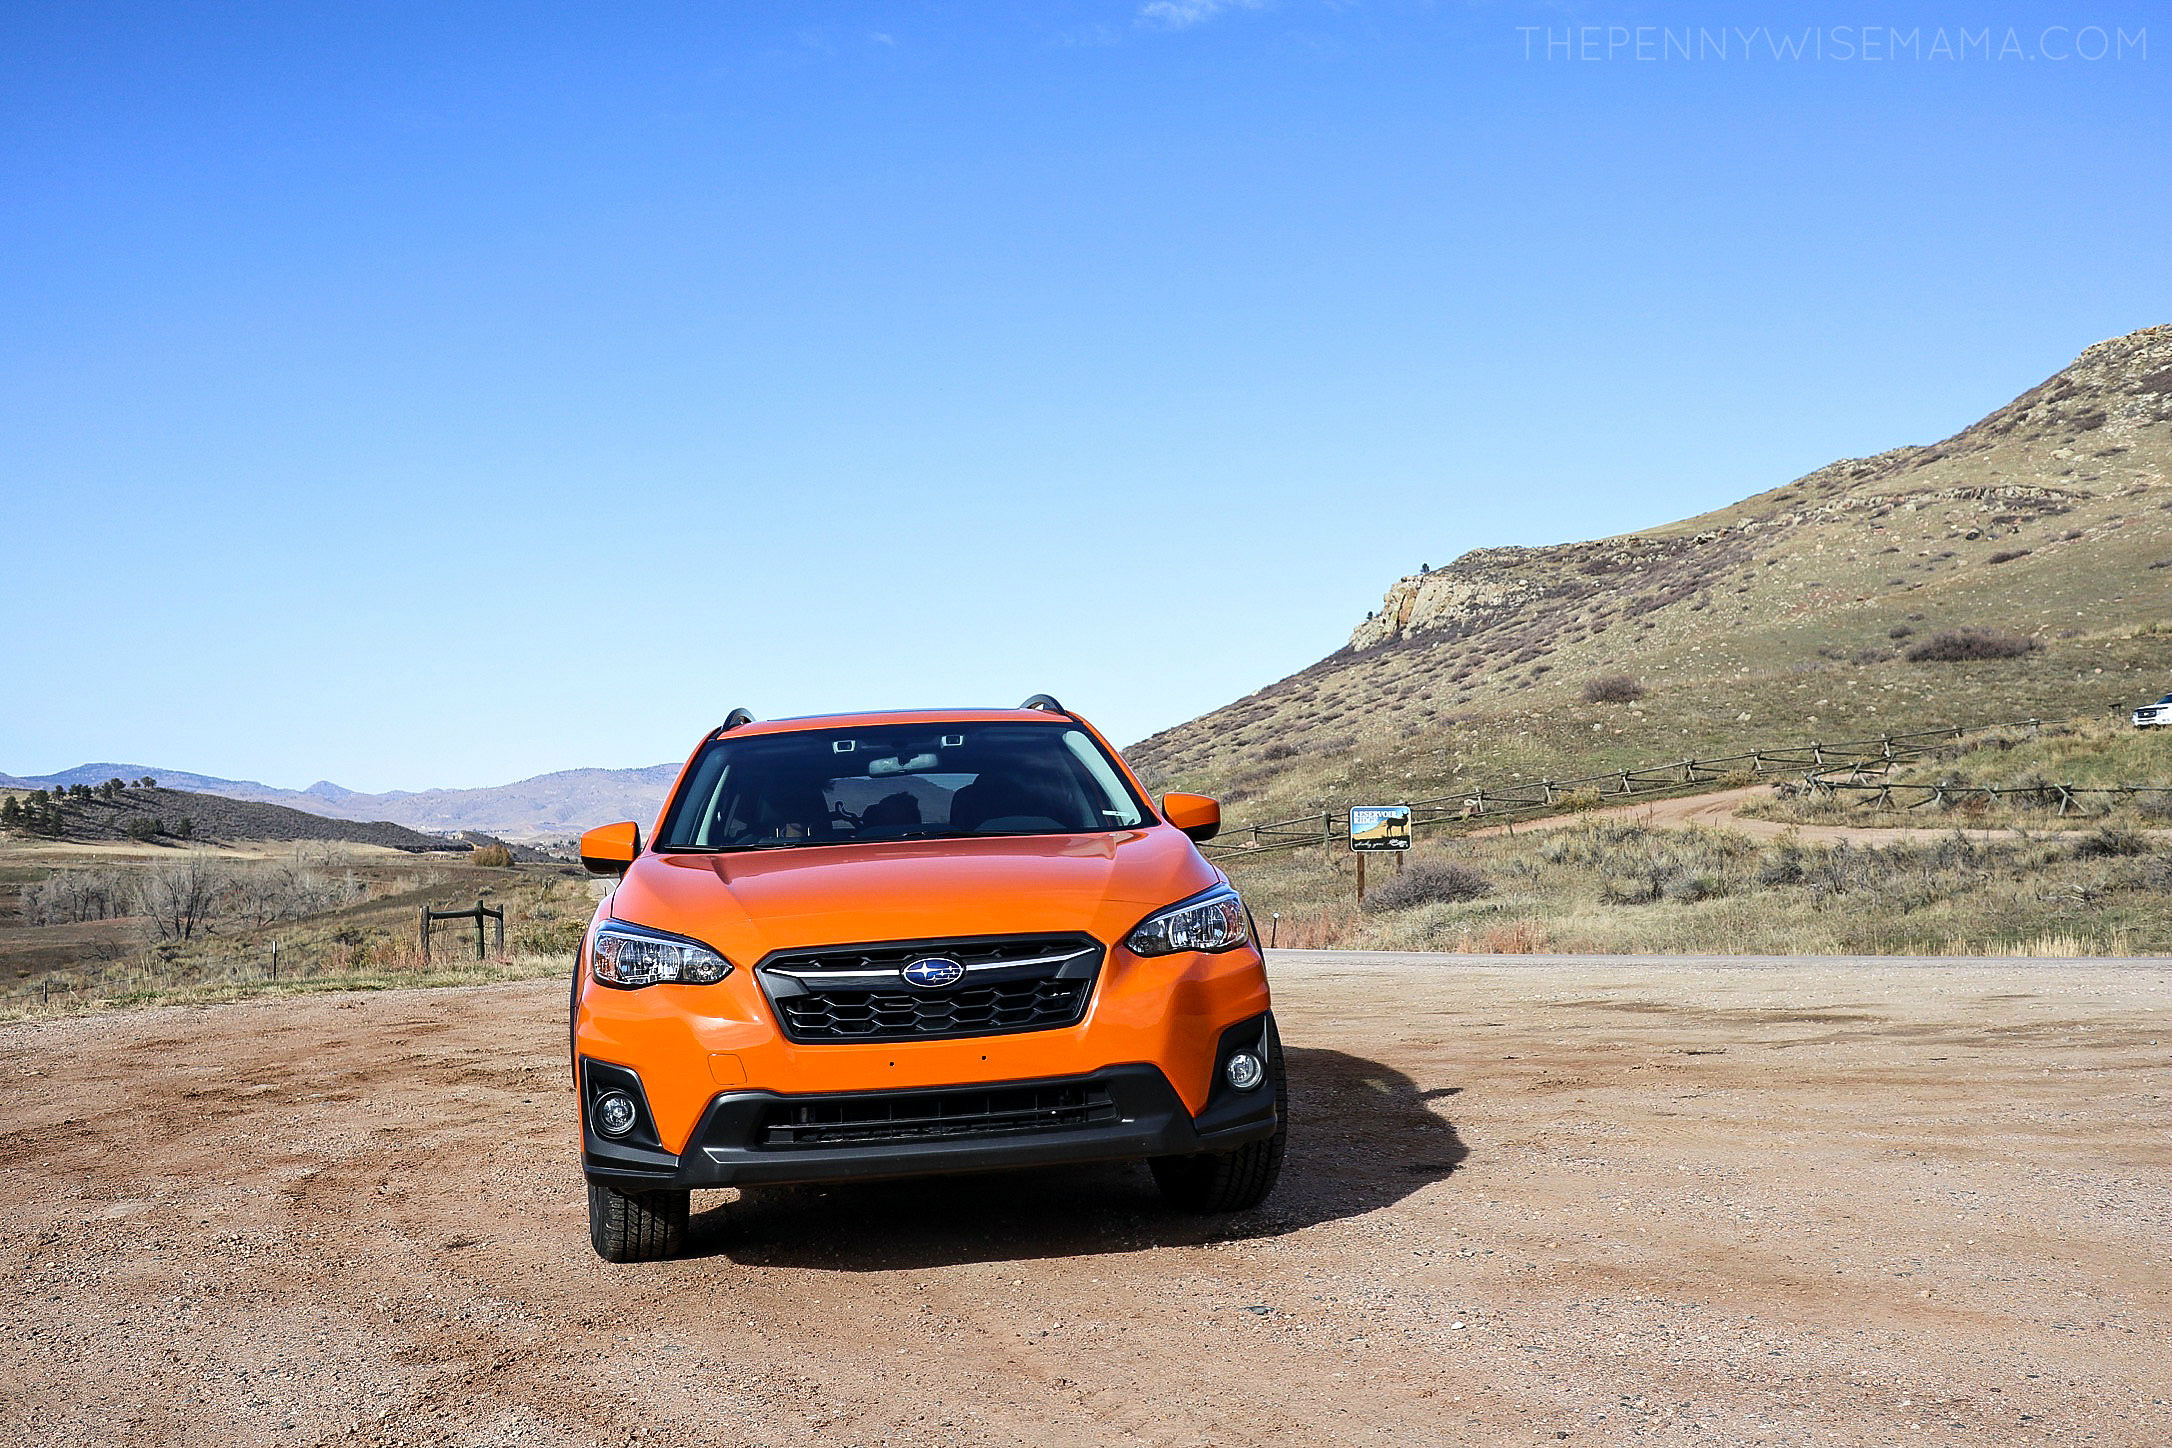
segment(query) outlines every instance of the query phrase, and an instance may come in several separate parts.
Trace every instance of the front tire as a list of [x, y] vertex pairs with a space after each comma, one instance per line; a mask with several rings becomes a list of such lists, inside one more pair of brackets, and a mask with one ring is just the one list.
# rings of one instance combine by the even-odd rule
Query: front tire
[[659, 1260], [675, 1255], [683, 1247], [690, 1208], [689, 1190], [663, 1190], [629, 1193], [591, 1179], [587, 1184], [592, 1245], [598, 1256], [612, 1263], [625, 1263]]
[[1268, 1062], [1275, 1098], [1277, 1124], [1273, 1136], [1226, 1151], [1153, 1158], [1148, 1163], [1165, 1201], [1179, 1210], [1196, 1213], [1228, 1213], [1255, 1208], [1272, 1192], [1284, 1159], [1288, 1128], [1288, 1095], [1278, 1035], [1270, 1035]]

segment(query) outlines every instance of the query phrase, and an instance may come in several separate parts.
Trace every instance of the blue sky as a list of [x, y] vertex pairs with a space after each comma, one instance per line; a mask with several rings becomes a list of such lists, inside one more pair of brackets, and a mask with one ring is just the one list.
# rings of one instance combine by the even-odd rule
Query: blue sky
[[[1245, 693], [1334, 649], [1395, 576], [1475, 547], [1600, 536], [1713, 508], [1830, 461], [1945, 435], [2040, 380], [2091, 341], [2171, 319], [2172, 24], [2149, 7], [1315, 3], [469, 5], [15, 4], [0, 9], [0, 607], [9, 703], [0, 714], [0, 771], [26, 774], [107, 758], [297, 785], [325, 776], [359, 789], [490, 784], [554, 768], [674, 759], [735, 704], [768, 715], [899, 704], [1004, 703], [1047, 689], [1128, 741]], [[1747, 38], [1687, 61], [1666, 46], [1693, 28]]]

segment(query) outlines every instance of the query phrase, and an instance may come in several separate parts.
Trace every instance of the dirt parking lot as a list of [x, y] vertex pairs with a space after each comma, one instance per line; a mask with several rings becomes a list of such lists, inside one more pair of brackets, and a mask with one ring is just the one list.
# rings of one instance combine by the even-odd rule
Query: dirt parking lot
[[696, 1254], [668, 1264], [610, 1268], [589, 1253], [565, 1076], [562, 984], [541, 983], [180, 1009], [0, 1027], [5, 1255], [0, 1438], [26, 1444], [899, 1444], [2172, 1443], [2172, 1105], [2167, 1105], [2172, 963], [1571, 960], [1278, 953], [1273, 967], [1297, 1104], [1287, 1174], [1267, 1208], [1218, 1222], [1167, 1215], [1142, 1168], [1103, 1168], [697, 1201]]

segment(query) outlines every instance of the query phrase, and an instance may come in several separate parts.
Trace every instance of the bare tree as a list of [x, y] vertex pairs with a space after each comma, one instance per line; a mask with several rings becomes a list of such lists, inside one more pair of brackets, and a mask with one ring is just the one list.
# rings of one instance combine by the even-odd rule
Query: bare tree
[[160, 940], [189, 940], [227, 907], [234, 887], [231, 872], [207, 853], [192, 850], [181, 857], [151, 865], [144, 870], [138, 881], [139, 912], [149, 918]]
[[45, 925], [117, 918], [128, 913], [131, 892], [125, 876], [114, 870], [87, 869], [62, 871], [42, 881], [23, 887], [21, 908], [25, 920], [29, 925]]
[[251, 926], [260, 926], [334, 910], [362, 898], [366, 891], [355, 875], [334, 876], [302, 865], [294, 861], [263, 861], [237, 869], [232, 876], [231, 909]]
[[299, 865], [325, 869], [347, 869], [353, 866], [353, 853], [344, 842], [333, 840], [302, 840], [295, 843], [292, 853], [295, 862]]

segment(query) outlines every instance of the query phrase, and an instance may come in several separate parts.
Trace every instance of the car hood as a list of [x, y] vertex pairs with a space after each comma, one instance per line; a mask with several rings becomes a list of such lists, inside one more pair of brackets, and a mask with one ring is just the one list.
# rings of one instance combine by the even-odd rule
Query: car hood
[[1104, 834], [915, 841], [710, 854], [646, 854], [634, 864], [611, 899], [613, 918], [691, 936], [745, 965], [781, 948], [1022, 933], [1086, 931], [1104, 942], [1115, 942], [1151, 910], [1204, 890], [1222, 878], [1182, 833], [1166, 825]]

